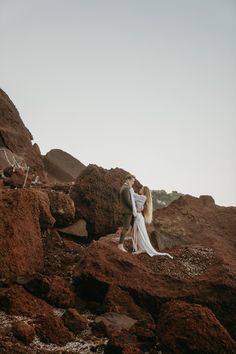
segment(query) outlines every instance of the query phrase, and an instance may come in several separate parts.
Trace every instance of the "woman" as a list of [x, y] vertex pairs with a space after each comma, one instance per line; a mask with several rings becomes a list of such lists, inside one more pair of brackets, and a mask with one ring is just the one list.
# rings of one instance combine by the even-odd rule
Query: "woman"
[[139, 194], [134, 192], [133, 188], [130, 189], [131, 197], [133, 208], [134, 221], [133, 232], [133, 242], [134, 254], [145, 253], [149, 254], [150, 257], [157, 255], [163, 256], [167, 256], [172, 259], [174, 258], [170, 254], [157, 252], [152, 246], [146, 229], [145, 222], [149, 224], [152, 222], [152, 214], [153, 210], [152, 203], [152, 198], [151, 193], [148, 187], [144, 186], [140, 189]]

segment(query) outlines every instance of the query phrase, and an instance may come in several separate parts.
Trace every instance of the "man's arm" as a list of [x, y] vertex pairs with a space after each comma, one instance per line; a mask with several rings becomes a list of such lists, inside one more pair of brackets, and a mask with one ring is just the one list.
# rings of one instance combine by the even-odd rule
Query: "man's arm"
[[122, 192], [123, 199], [125, 203], [130, 209], [132, 212], [132, 204], [130, 194], [129, 188], [124, 188]]

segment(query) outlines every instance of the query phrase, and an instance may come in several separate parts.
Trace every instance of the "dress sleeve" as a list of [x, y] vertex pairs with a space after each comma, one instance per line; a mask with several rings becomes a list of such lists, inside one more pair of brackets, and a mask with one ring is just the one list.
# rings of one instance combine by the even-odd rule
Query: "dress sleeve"
[[134, 193], [134, 197], [135, 201], [143, 203], [145, 203], [146, 199], [146, 196], [137, 194], [138, 193]]

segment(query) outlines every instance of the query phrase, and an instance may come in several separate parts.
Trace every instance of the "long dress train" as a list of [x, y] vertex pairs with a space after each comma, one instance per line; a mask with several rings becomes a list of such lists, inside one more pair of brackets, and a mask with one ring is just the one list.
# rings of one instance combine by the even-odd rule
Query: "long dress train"
[[150, 241], [147, 231], [144, 218], [141, 211], [142, 211], [146, 200], [146, 198], [144, 195], [140, 195], [135, 193], [132, 188], [130, 190], [132, 203], [133, 207], [134, 220], [133, 233], [133, 248], [136, 253], [146, 253], [150, 256], [166, 256], [172, 259], [174, 258], [168, 253], [157, 252], [153, 247]]

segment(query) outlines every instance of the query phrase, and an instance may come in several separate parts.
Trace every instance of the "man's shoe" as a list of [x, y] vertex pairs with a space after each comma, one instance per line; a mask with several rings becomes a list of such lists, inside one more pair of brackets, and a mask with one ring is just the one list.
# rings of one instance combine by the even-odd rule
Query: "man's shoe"
[[126, 252], [128, 251], [124, 248], [123, 244], [119, 244], [118, 247], [121, 251]]

